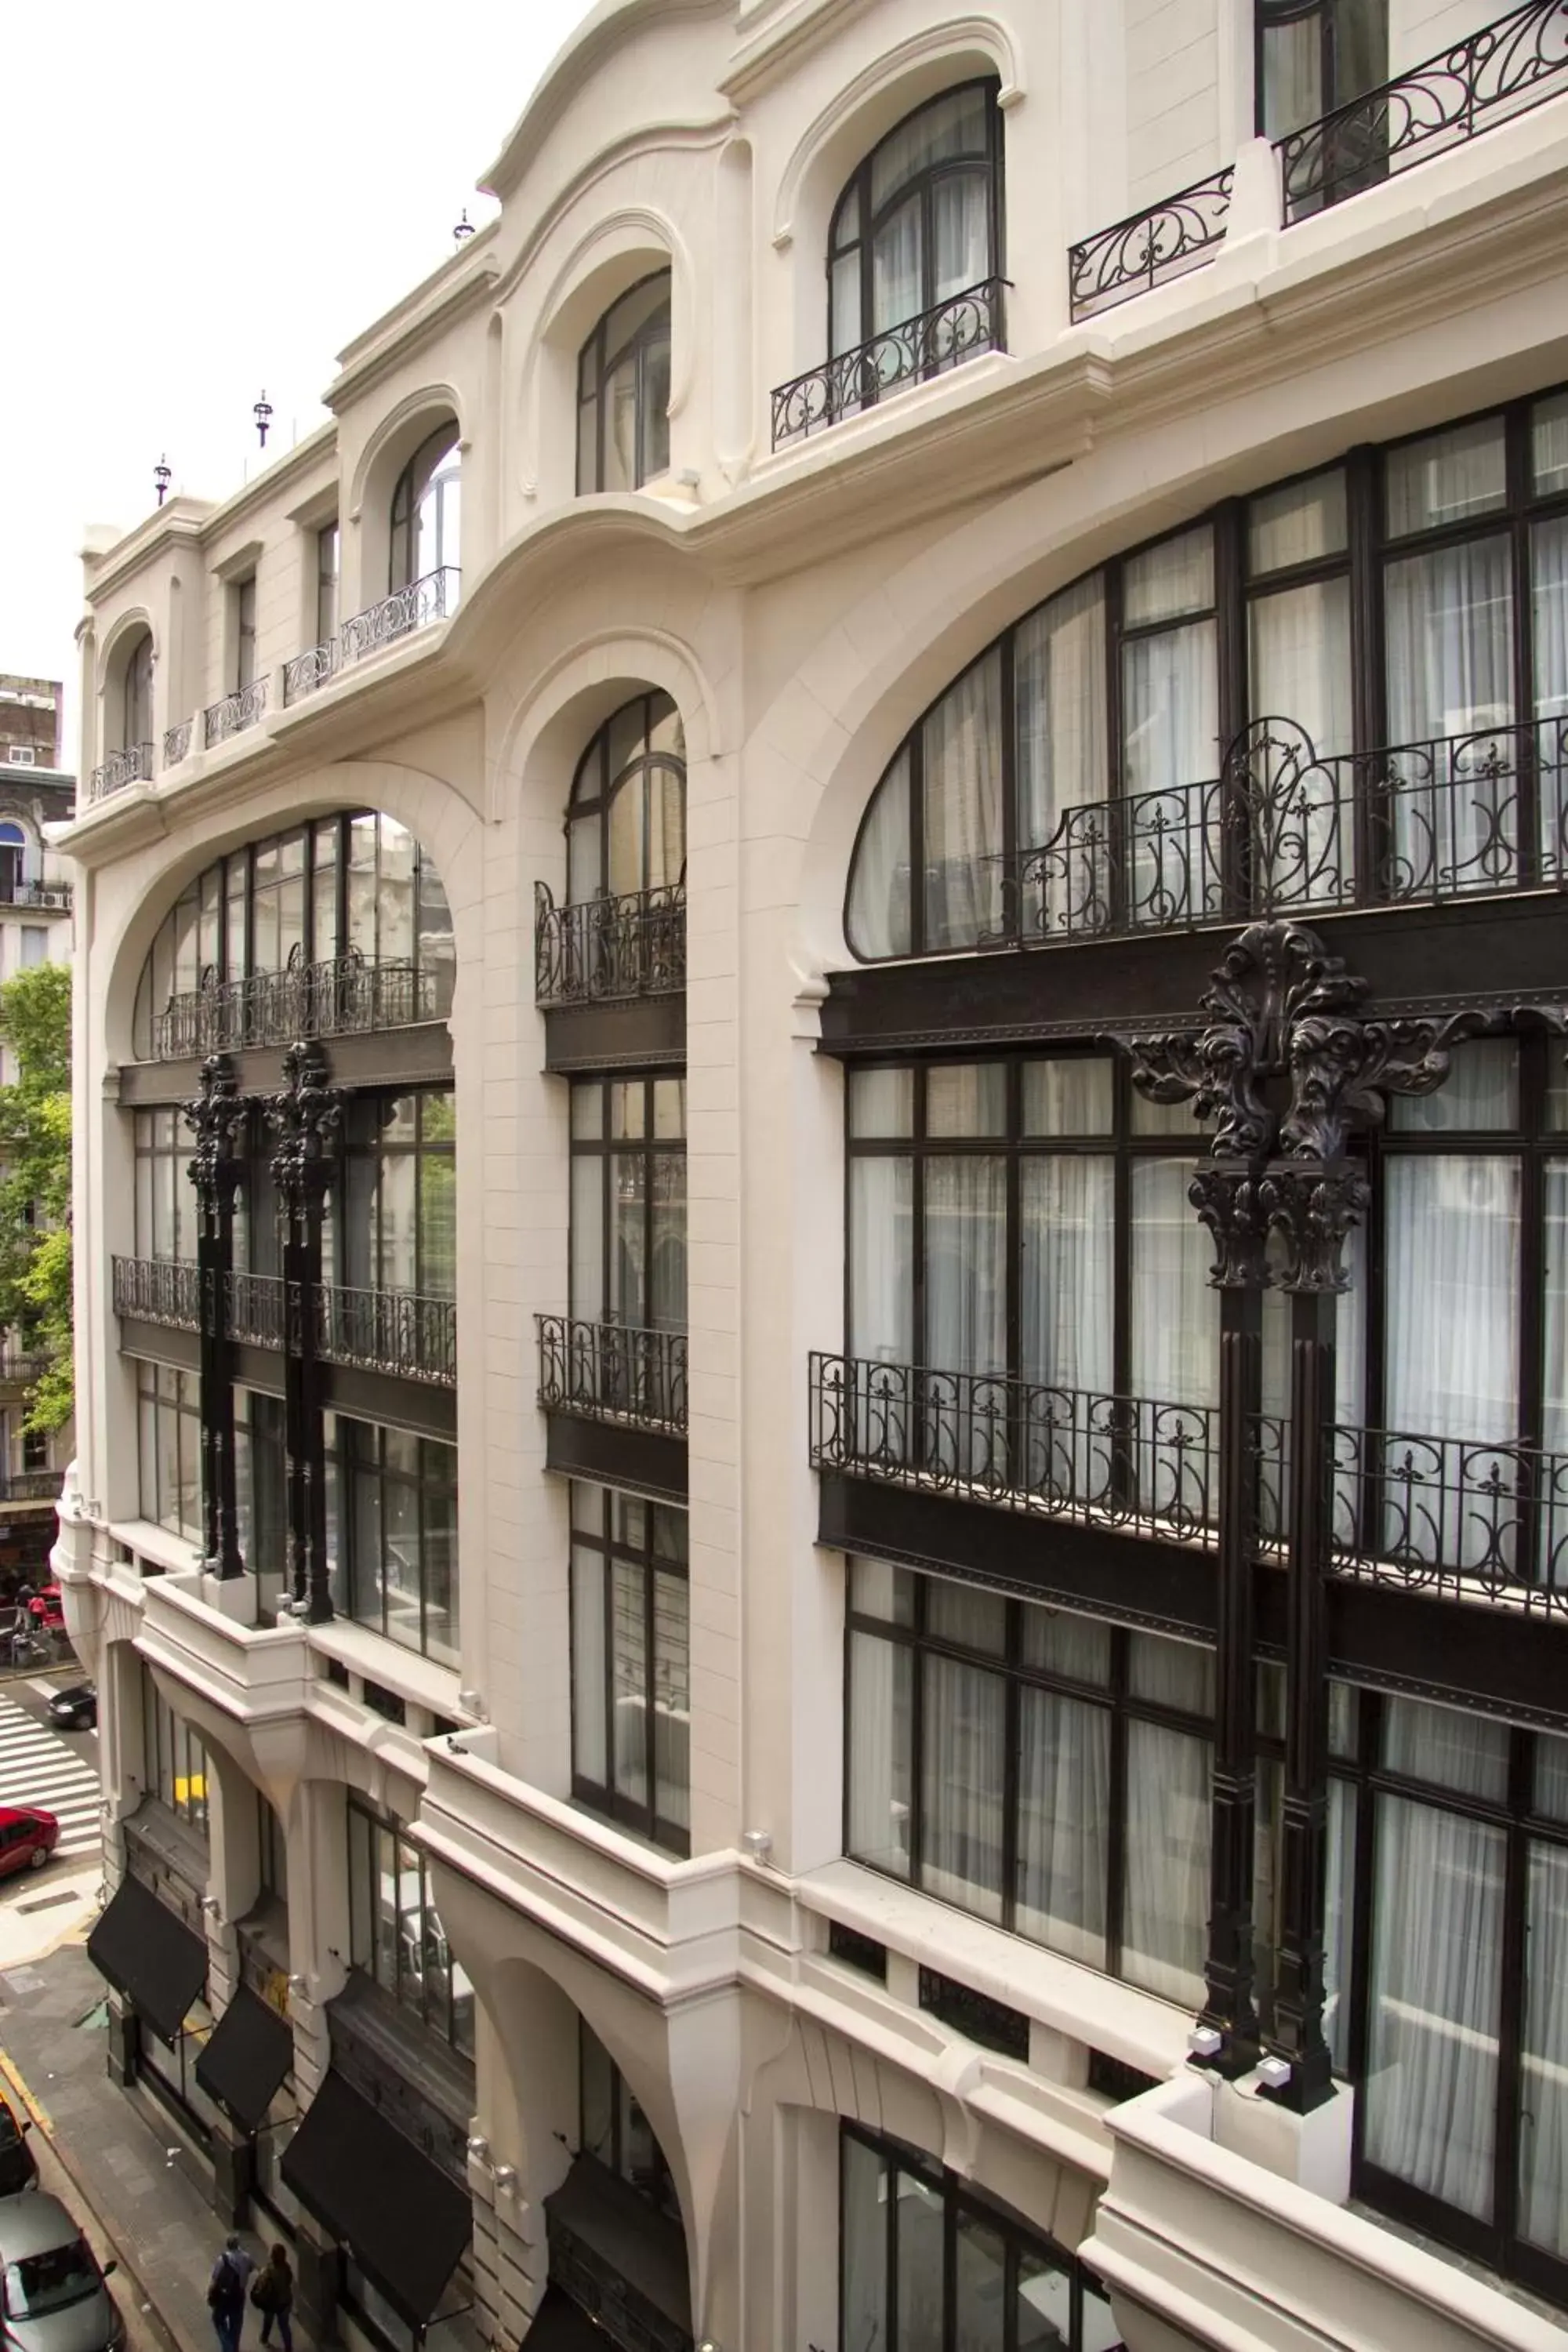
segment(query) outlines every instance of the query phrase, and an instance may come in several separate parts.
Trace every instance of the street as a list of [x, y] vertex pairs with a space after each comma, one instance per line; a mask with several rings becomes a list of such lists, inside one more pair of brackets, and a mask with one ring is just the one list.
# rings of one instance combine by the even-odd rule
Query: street
[[0, 1805], [37, 1805], [57, 1815], [61, 1832], [59, 1846], [46, 1866], [0, 1883], [0, 1969], [25, 1964], [54, 1949], [64, 1938], [82, 1933], [93, 1914], [101, 1876], [98, 1733], [58, 1731], [47, 1718], [47, 1700], [54, 1690], [82, 1679], [80, 1667], [74, 1662], [45, 1675], [0, 1681]]

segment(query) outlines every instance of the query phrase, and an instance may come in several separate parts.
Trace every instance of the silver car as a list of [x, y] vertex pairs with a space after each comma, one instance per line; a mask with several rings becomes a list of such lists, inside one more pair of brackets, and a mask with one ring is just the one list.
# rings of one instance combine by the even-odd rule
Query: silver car
[[0, 2344], [5, 2352], [119, 2352], [125, 2340], [124, 2320], [103, 2282], [117, 2266], [112, 2261], [101, 2269], [75, 2221], [59, 2200], [38, 2189], [0, 2200]]

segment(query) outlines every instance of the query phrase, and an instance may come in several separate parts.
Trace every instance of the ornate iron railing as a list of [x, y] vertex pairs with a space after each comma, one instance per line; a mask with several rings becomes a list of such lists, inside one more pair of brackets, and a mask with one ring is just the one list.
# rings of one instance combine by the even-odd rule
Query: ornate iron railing
[[163, 765], [166, 769], [178, 765], [189, 755], [194, 727], [194, 717], [189, 717], [166, 730], [163, 737]]
[[810, 1360], [810, 1460], [816, 1468], [1054, 1517], [1212, 1545], [1219, 1492], [1218, 1410], [1057, 1387], [1003, 1375], [964, 1373], [814, 1353]]
[[536, 1316], [539, 1365], [538, 1402], [544, 1410], [684, 1434], [688, 1420], [688, 1341], [685, 1333], [641, 1328], [559, 1316]]
[[536, 1002], [542, 1006], [665, 994], [683, 990], [686, 979], [686, 898], [684, 883], [615, 897], [605, 895], [579, 904], [557, 906], [547, 885], [535, 881]]
[[95, 803], [138, 782], [152, 782], [153, 772], [153, 745], [150, 742], [140, 742], [124, 748], [93, 769], [89, 776], [86, 796], [89, 803]]
[[1072, 319], [1083, 320], [1208, 263], [1225, 236], [1234, 180], [1234, 166], [1228, 166], [1138, 214], [1126, 217], [1068, 248], [1069, 296]]
[[370, 961], [353, 950], [318, 963], [291, 962], [283, 969], [224, 982], [210, 973], [200, 988], [172, 996], [153, 1024], [153, 1059], [166, 1060], [405, 1026], [438, 1016], [437, 975], [403, 960]]
[[1327, 208], [1568, 89], [1568, 0], [1531, 0], [1411, 69], [1277, 142], [1282, 167], [1286, 226]]
[[329, 681], [339, 667], [338, 638], [334, 636], [303, 652], [285, 664], [283, 670], [283, 698], [286, 707], [304, 698]]
[[254, 726], [266, 712], [270, 677], [265, 674], [204, 709], [204, 743], [209, 749]]
[[285, 1287], [282, 1276], [233, 1270], [224, 1276], [225, 1328], [230, 1339], [268, 1348], [281, 1348], [285, 1342], [287, 1326]]
[[114, 1257], [112, 1261], [112, 1306], [117, 1315], [192, 1331], [200, 1328], [200, 1289], [198, 1269], [194, 1261]]
[[0, 877], [0, 903], [30, 908], [70, 910], [73, 901], [72, 887], [66, 883], [44, 883], [34, 880], [7, 881]]
[[315, 1290], [317, 1348], [323, 1357], [338, 1362], [448, 1385], [456, 1384], [456, 1305], [450, 1299], [321, 1284]]
[[47, 1369], [51, 1360], [47, 1353], [27, 1352], [7, 1350], [0, 1353], [0, 1382], [29, 1384], [38, 1380]]
[[1349, 907], [1430, 903], [1539, 887], [1568, 887], [1568, 719], [1559, 718], [1354, 754], [1320, 757], [1304, 731], [1287, 719], [1260, 719], [1233, 744], [1220, 778], [1067, 809], [1047, 845], [1001, 862], [1001, 939], [1032, 944]]
[[1005, 349], [1005, 290], [1009, 281], [993, 277], [831, 359], [779, 388], [772, 394], [772, 442], [774, 449], [863, 411], [894, 390], [940, 375], [982, 352]]
[[41, 1469], [10, 1474], [0, 1477], [0, 1500], [15, 1502], [32, 1501], [56, 1501], [62, 1492], [63, 1474], [59, 1469]]
[[334, 672], [456, 612], [459, 599], [461, 573], [456, 567], [444, 567], [416, 580], [342, 623], [337, 634]]
[[1568, 1615], [1568, 1454], [1534, 1446], [1341, 1426], [1331, 1433], [1331, 1568], [1340, 1576], [1458, 1598], [1486, 1597], [1510, 1603], [1526, 1612]]

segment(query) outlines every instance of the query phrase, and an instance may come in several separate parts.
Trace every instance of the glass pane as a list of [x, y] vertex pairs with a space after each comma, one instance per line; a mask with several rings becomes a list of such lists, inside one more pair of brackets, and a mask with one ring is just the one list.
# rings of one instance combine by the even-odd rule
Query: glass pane
[[1006, 1125], [1006, 1069], [1001, 1063], [965, 1066], [940, 1065], [931, 1066], [927, 1074], [926, 1133], [933, 1137], [1003, 1135]]
[[933, 301], [940, 304], [992, 277], [991, 228], [991, 181], [989, 169], [984, 168], [944, 175], [931, 191], [934, 250]]
[[[1327, 760], [1351, 751], [1354, 734], [1351, 688], [1350, 583], [1340, 577], [1249, 600], [1251, 709], [1254, 719], [1281, 719], [1304, 730], [1316, 751]], [[1278, 886], [1290, 897], [1334, 897], [1342, 878], [1348, 879], [1352, 856], [1352, 787], [1348, 777], [1304, 779], [1308, 840], [1304, 846], [1283, 841], [1273, 846], [1276, 862], [1283, 867]]]
[[1149, 1633], [1133, 1633], [1130, 1638], [1129, 1688], [1132, 1697], [1206, 1717], [1214, 1712], [1215, 1655], [1209, 1649]]
[[1211, 609], [1215, 600], [1212, 529], [1205, 524], [1125, 560], [1122, 578], [1123, 624], [1130, 628]]
[[1185, 2006], [1195, 2006], [1203, 1998], [1210, 1862], [1210, 1750], [1207, 1741], [1135, 1719], [1127, 1725], [1128, 1811], [1123, 1893], [1123, 1973], [1130, 1981]]
[[[1124, 736], [1124, 791], [1129, 793], [1173, 792], [1213, 779], [1219, 766], [1215, 624], [1205, 621], [1130, 641], [1123, 648]], [[1141, 814], [1135, 845], [1133, 891], [1135, 904], [1163, 903], [1176, 870], [1183, 901], [1194, 913], [1205, 910], [1202, 892], [1215, 852], [1205, 847], [1204, 810], [1173, 800], [1168, 807]]]
[[1103, 801], [1110, 786], [1107, 734], [1107, 647], [1103, 575], [1097, 573], [1055, 597], [1017, 626], [1014, 642], [1019, 841], [1026, 846], [1042, 845], [1053, 837], [1065, 810]]
[[909, 1876], [912, 1782], [910, 1751], [912, 1705], [912, 1652], [876, 1635], [856, 1633], [850, 1638], [847, 1753], [848, 1849], [855, 1858], [904, 1879]]
[[653, 1694], [654, 1723], [655, 1811], [658, 1818], [679, 1829], [689, 1824], [689, 1742], [690, 1711], [689, 1634], [689, 1587], [685, 1577], [657, 1570], [654, 1574], [655, 1670]]
[[[1217, 1374], [1218, 1294], [1208, 1286], [1212, 1250], [1192, 1211], [1186, 1192], [1197, 1162], [1184, 1158], [1134, 1160], [1131, 1170], [1132, 1391], [1158, 1404], [1207, 1405], [1215, 1397]], [[1174, 1435], [1151, 1424], [1151, 1434]]]
[[[1516, 1159], [1451, 1153], [1426, 1158], [1390, 1154], [1385, 1163], [1386, 1425], [1392, 1430], [1481, 1444], [1511, 1440], [1517, 1426], [1520, 1166]], [[1428, 1537], [1436, 1541], [1432, 1514], [1442, 1518], [1442, 1544], [1457, 1558], [1474, 1558], [1484, 1530], [1459, 1491], [1470, 1475], [1456, 1457], [1426, 1451], [1413, 1463]], [[1390, 1510], [1400, 1507], [1400, 1493], [1389, 1486]], [[1407, 1527], [1406, 1539], [1422, 1540], [1418, 1528]]]
[[1324, 1965], [1324, 2030], [1336, 2072], [1344, 2073], [1349, 2063], [1354, 1919], [1357, 1792], [1350, 1782], [1331, 1777], [1329, 1785]]
[[1002, 1822], [1005, 1750], [1005, 1684], [997, 1675], [929, 1654], [923, 1659], [922, 1808], [922, 1887], [985, 1917], [999, 1921], [1002, 1912]]
[[1537, 404], [1532, 419], [1531, 440], [1533, 483], [1537, 495], [1552, 495], [1568, 488], [1568, 394], [1560, 394]]
[[1505, 1837], [1500, 1829], [1400, 1798], [1384, 1795], [1377, 1800], [1377, 1841], [1367, 2076], [1362, 2092], [1365, 2160], [1459, 2210], [1487, 2219], [1492, 2200]]
[[851, 1070], [848, 1076], [848, 1097], [851, 1134], [857, 1138], [878, 1137], [907, 1137], [912, 1133], [913, 1109], [913, 1071], [906, 1067], [899, 1068]]
[[1256, 574], [1289, 568], [1343, 552], [1348, 545], [1345, 477], [1337, 468], [1253, 499], [1248, 508], [1248, 551], [1251, 571]]
[[[1535, 712], [1536, 718], [1562, 718], [1568, 714], [1568, 517], [1538, 523], [1531, 533]], [[1561, 730], [1543, 730], [1537, 740], [1540, 775], [1542, 854], [1549, 875], [1561, 881], [1568, 869], [1568, 746]]]
[[616, 1561], [611, 1563], [613, 1582], [612, 1656], [613, 1738], [613, 1774], [616, 1791], [637, 1804], [646, 1804], [648, 1801], [647, 1745], [647, 1664], [642, 1570], [629, 1564]]
[[955, 2215], [954, 2325], [953, 2342], [956, 2352], [1005, 2352], [1006, 2312], [1005, 2308], [1006, 2244], [1001, 2233], [961, 2207]]
[[1023, 1071], [1023, 1130], [1026, 1135], [1073, 1137], [1110, 1133], [1113, 1125], [1112, 1066], [1108, 1060], [1076, 1057], [1026, 1063]]
[[924, 307], [924, 246], [921, 196], [916, 193], [877, 227], [871, 240], [872, 334], [879, 334], [917, 316]]
[[581, 2146], [611, 2169], [615, 2169], [615, 2072], [607, 2052], [590, 2029], [579, 2021], [580, 2060]]
[[902, 2170], [896, 2175], [898, 2352], [944, 2352], [942, 2310], [944, 2210], [942, 2194], [920, 2177]]
[[1382, 1763], [1386, 1769], [1446, 1787], [1465, 1795], [1501, 1804], [1507, 1798], [1510, 1738], [1507, 1725], [1464, 1711], [1392, 1695], [1384, 1700], [1382, 1741]]
[[830, 270], [830, 356], [837, 356], [856, 349], [863, 340], [861, 302], [862, 260], [860, 250], [857, 247], [833, 260]]
[[1001, 1596], [939, 1578], [925, 1579], [927, 1633], [930, 1636], [1000, 1657], [1006, 1648], [1006, 1602]]
[[[1020, 1374], [1058, 1391], [1108, 1391], [1112, 1379], [1114, 1199], [1114, 1164], [1109, 1155], [1054, 1154], [1026, 1157], [1020, 1167]], [[1050, 1395], [1033, 1402], [1030, 1444], [1045, 1451], [1035, 1469], [1079, 1494], [1100, 1491], [1107, 1468], [1107, 1415], [1082, 1398]]]
[[840, 2340], [844, 2352], [887, 2352], [887, 2294], [890, 2206], [887, 2192], [887, 2168], [883, 2157], [846, 2133], [840, 2138], [841, 2193], [841, 2290]]
[[1274, 141], [1321, 119], [1326, 110], [1323, 79], [1323, 44], [1320, 18], [1315, 11], [1300, 18], [1262, 28], [1262, 134]]
[[1000, 654], [994, 651], [956, 682], [923, 725], [926, 946], [931, 949], [971, 946], [999, 930], [1001, 913], [1001, 856], [1003, 849], [1003, 733]]
[[1020, 1692], [1017, 1931], [1091, 1967], [1104, 1968], [1109, 1834], [1110, 1717], [1106, 1708], [1026, 1687]]
[[1529, 1851], [1526, 2009], [1523, 2037], [1520, 2160], [1520, 2230], [1523, 2237], [1560, 2256], [1568, 2255], [1568, 1851], [1534, 1843]]
[[1553, 1820], [1568, 1822], [1568, 1738], [1544, 1733], [1535, 1734], [1533, 1806], [1536, 1812]]
[[889, 133], [874, 151], [871, 160], [870, 202], [873, 214], [879, 213], [900, 187], [935, 163], [963, 155], [984, 154], [987, 143], [988, 91], [982, 86], [972, 86], [943, 95], [921, 110]]
[[1481, 1040], [1457, 1046], [1452, 1053], [1448, 1076], [1436, 1093], [1428, 1096], [1393, 1096], [1389, 1108], [1391, 1129], [1396, 1132], [1452, 1132], [1458, 1130], [1509, 1130], [1518, 1126], [1518, 1045], [1510, 1039]]
[[1463, 424], [1386, 455], [1386, 521], [1389, 536], [1395, 537], [1457, 522], [1505, 505], [1507, 497], [1504, 425], [1500, 416]]
[[910, 1364], [913, 1358], [913, 1171], [909, 1158], [890, 1156], [858, 1158], [850, 1164], [850, 1347], [855, 1355], [896, 1364]]
[[1110, 1628], [1094, 1620], [1077, 1616], [1058, 1610], [1026, 1602], [1022, 1613], [1022, 1656], [1024, 1664], [1078, 1681], [1102, 1685], [1110, 1679]]
[[859, 1558], [850, 1560], [852, 1612], [889, 1622], [913, 1624], [916, 1580], [910, 1571], [881, 1560]]
[[[1005, 1318], [1007, 1244], [1006, 1163], [1000, 1156], [979, 1155], [964, 1158], [928, 1157], [925, 1165], [925, 1363], [939, 1371], [984, 1375], [1006, 1370]], [[967, 1407], [961, 1404], [960, 1443], [982, 1447], [1005, 1441], [1005, 1431], [981, 1420], [998, 1409], [999, 1399], [973, 1393]]]
[[910, 764], [908, 751], [900, 752], [876, 789], [856, 844], [846, 914], [847, 940], [855, 955], [868, 960], [910, 953], [911, 945]]

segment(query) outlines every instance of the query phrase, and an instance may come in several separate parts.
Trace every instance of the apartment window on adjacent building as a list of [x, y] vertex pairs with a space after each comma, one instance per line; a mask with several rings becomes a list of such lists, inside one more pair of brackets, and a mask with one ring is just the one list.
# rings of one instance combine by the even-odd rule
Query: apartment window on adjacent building
[[256, 675], [257, 607], [257, 578], [253, 573], [231, 583], [229, 592], [233, 636], [233, 666], [231, 691], [242, 692], [254, 682]]
[[335, 1608], [403, 1646], [455, 1668], [459, 1663], [458, 1529], [456, 1446], [389, 1427], [326, 1415], [329, 1544]]
[[[1276, 140], [1310, 124], [1386, 81], [1389, 72], [1388, 0], [1257, 0], [1257, 119], [1260, 135]], [[1370, 117], [1365, 130], [1386, 141], [1386, 124], [1374, 126]]]
[[0, 822], [0, 903], [15, 903], [23, 879], [26, 858], [26, 841], [20, 827], [13, 822]]
[[474, 2054], [474, 1995], [472, 1986], [450, 1948], [432, 1897], [427, 1864], [419, 1850], [407, 1842], [397, 1825], [350, 1797], [347, 1812], [352, 1960], [431, 2032], [469, 2059]]
[[150, 1669], [142, 1668], [142, 1722], [146, 1789], [205, 1838], [208, 1829], [208, 1764], [201, 1739], [161, 1696]]
[[48, 1466], [48, 1438], [46, 1433], [23, 1429], [21, 1444], [22, 1465], [24, 1471], [42, 1471]]
[[584, 2021], [579, 2019], [580, 2151], [594, 2158], [675, 2223], [682, 2223], [679, 2197], [667, 2160], [644, 2112], [606, 2049]]
[[196, 1374], [143, 1361], [136, 1364], [141, 1505], [141, 1517], [195, 1545], [203, 1541], [201, 1436], [198, 1381]]
[[840, 2352], [1015, 2352], [1052, 2346], [1063, 2352], [1121, 2352], [1121, 2340], [1104, 2292], [1089, 2272], [1015, 2209], [984, 2194], [937, 2159], [900, 2142], [845, 2124], [840, 2132]]
[[574, 1790], [577, 1797], [661, 1844], [684, 1854], [689, 1847], [689, 1690], [687, 1513], [616, 1491], [574, 1482], [572, 1487], [572, 1618]]
[[340, 526], [335, 520], [316, 532], [316, 643], [326, 644], [335, 635], [339, 620], [340, 551]]
[[48, 935], [47, 929], [37, 926], [23, 925], [20, 933], [21, 954], [20, 962], [23, 969], [35, 967], [47, 961]]
[[32, 746], [12, 745], [7, 748], [8, 763], [27, 766], [35, 765], [37, 761], [36, 750]]

